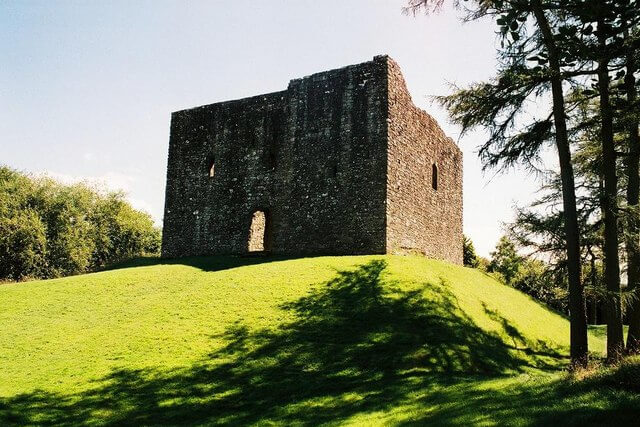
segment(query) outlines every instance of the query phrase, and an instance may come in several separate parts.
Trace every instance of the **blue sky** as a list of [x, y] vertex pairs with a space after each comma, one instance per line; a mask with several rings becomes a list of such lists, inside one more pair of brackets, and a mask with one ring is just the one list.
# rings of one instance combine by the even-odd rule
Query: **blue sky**
[[135, 206], [151, 213], [159, 225], [162, 217], [170, 112], [215, 102], [285, 89], [290, 79], [371, 59], [376, 54], [389, 54], [400, 64], [415, 104], [433, 115], [464, 151], [464, 228], [480, 253], [487, 256], [501, 234], [501, 223], [512, 219], [514, 204], [528, 202], [537, 186], [534, 177], [516, 171], [505, 175], [483, 174], [475, 152], [485, 136], [481, 133], [470, 134], [459, 140], [459, 129], [447, 122], [446, 112], [430, 101], [430, 96], [449, 93], [448, 82], [463, 85], [489, 77], [494, 71], [494, 25], [490, 22], [461, 24], [451, 9], [437, 15], [412, 17], [401, 14], [403, 0], [318, 0], [134, 1], [0, 1], [0, 163], [34, 173], [46, 173], [67, 182], [88, 179], [112, 189], [124, 189]]

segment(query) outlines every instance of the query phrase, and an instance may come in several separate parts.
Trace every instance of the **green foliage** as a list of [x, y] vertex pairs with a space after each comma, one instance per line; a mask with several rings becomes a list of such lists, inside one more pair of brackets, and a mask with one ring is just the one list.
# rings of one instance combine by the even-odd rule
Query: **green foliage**
[[556, 310], [563, 313], [568, 313], [568, 300], [567, 283], [563, 269], [557, 269], [547, 263], [532, 257], [525, 257], [518, 254], [516, 243], [507, 236], [503, 236], [498, 243], [495, 251], [491, 253], [492, 259], [488, 264], [487, 269], [495, 278], [521, 291]]
[[152, 219], [147, 215], [142, 215], [128, 204], [119, 193], [114, 193], [98, 201], [92, 213], [91, 220], [95, 226], [93, 231], [95, 240], [97, 244], [92, 256], [92, 264], [96, 267], [103, 267], [115, 261], [119, 261], [145, 254], [157, 254], [160, 250], [160, 231], [154, 227]]
[[160, 235], [149, 215], [135, 210], [125, 201], [122, 193], [103, 194], [85, 184], [64, 185], [47, 178], [33, 178], [6, 167], [0, 167], [0, 279], [19, 280], [27, 278], [47, 278], [93, 271], [122, 260], [146, 254], [158, 254]]
[[16, 280], [26, 277], [39, 277], [46, 268], [46, 241], [45, 228], [37, 213], [32, 210], [28, 209], [18, 212], [12, 216], [0, 216], [0, 279]]
[[[608, 388], [612, 390], [619, 390], [630, 391], [640, 395], [640, 356], [635, 355], [624, 358], [617, 364], [607, 366], [595, 365], [584, 371], [578, 372], [570, 378], [575, 383], [581, 382], [580, 386], [587, 386], [591, 388]], [[605, 337], [606, 333], [604, 328], [598, 328], [600, 333]]]
[[495, 250], [491, 254], [491, 261], [488, 268], [489, 272], [496, 272], [501, 274], [506, 284], [511, 284], [513, 279], [516, 275], [523, 262], [524, 258], [520, 255], [517, 252], [515, 244], [507, 236], [502, 236], [498, 243]]
[[[314, 425], [323, 424], [398, 425], [557, 424], [573, 418], [588, 425], [606, 415], [611, 422], [628, 420], [640, 403], [639, 395], [580, 385], [567, 385], [563, 371], [568, 361], [569, 325], [566, 319], [512, 288], [501, 284], [479, 271], [419, 257], [388, 256], [326, 257], [291, 259], [229, 256], [168, 260], [145, 259], [129, 262], [120, 269], [59, 279], [0, 286], [0, 361], [0, 425], [107, 425], [135, 423], [146, 425]], [[605, 340], [592, 335], [592, 350], [602, 352]], [[585, 405], [599, 409], [584, 412]]]
[[474, 246], [472, 241], [467, 236], [463, 236], [463, 264], [468, 267], [477, 268], [479, 265], [479, 260], [476, 254]]
[[489, 266], [491, 261], [487, 258], [482, 256], [478, 256], [477, 261], [478, 259], [478, 264], [477, 268], [485, 272], [489, 272]]
[[527, 294], [560, 312], [568, 313], [568, 299], [567, 284], [565, 280], [556, 276], [552, 270], [542, 261], [534, 259], [525, 259], [520, 265], [511, 282], [511, 286]]

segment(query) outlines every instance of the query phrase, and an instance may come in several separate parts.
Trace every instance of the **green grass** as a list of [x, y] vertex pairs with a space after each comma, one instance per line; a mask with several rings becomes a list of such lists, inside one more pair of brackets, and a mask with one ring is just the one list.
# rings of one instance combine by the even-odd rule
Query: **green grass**
[[[607, 326], [606, 324], [602, 324], [598, 325], [589, 325], [589, 332], [590, 330], [592, 336], [595, 336], [600, 338], [606, 342]], [[628, 332], [628, 325], [623, 325], [623, 334], [626, 336]]]
[[[619, 425], [637, 421], [640, 395], [618, 386], [616, 381], [569, 381], [562, 370], [567, 365], [568, 321], [519, 292], [500, 284], [480, 272], [418, 257], [365, 256], [287, 259], [218, 257], [165, 261], [144, 259], [110, 271], [61, 279], [0, 285], [0, 425], [153, 424], [449, 424], [516, 425], [543, 424], [584, 425], [615, 422]], [[590, 335], [591, 350], [601, 354], [605, 344], [601, 335]]]

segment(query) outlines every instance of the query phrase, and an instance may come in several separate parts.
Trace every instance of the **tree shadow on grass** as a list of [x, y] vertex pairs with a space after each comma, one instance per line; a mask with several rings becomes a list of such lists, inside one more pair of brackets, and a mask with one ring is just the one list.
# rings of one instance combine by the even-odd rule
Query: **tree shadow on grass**
[[525, 425], [548, 426], [637, 426], [640, 413], [640, 395], [625, 389], [610, 386], [606, 381], [592, 381], [574, 382], [566, 378], [539, 380], [524, 379], [502, 386], [486, 382], [457, 384], [440, 393], [427, 393], [415, 402], [413, 407], [434, 407], [439, 409], [418, 414], [411, 419], [397, 424], [406, 425], [498, 425], [521, 426]]
[[110, 265], [101, 271], [107, 271], [137, 267], [143, 267], [161, 265], [184, 265], [194, 267], [207, 272], [212, 272], [259, 264], [298, 259], [303, 256], [287, 255], [273, 255], [266, 253], [253, 253], [244, 255], [230, 255], [200, 256], [177, 258], [145, 257], [135, 258]]
[[[556, 348], [551, 347], [547, 342], [537, 339], [531, 339], [525, 336], [513, 325], [504, 317], [500, 315], [498, 311], [490, 309], [486, 303], [482, 301], [482, 306], [485, 314], [492, 320], [497, 323], [500, 327], [506, 340], [511, 342], [510, 348], [523, 352], [528, 355], [534, 355], [540, 357], [548, 356], [552, 360], [564, 359], [568, 362], [570, 358], [568, 354], [563, 354]], [[541, 368], [541, 360], [538, 360], [537, 367]]]
[[[374, 260], [353, 270], [340, 272], [330, 281], [315, 288], [305, 297], [282, 306], [283, 310], [293, 315], [293, 320], [276, 329], [251, 330], [241, 323], [232, 326], [222, 335], [227, 345], [193, 366], [170, 371], [160, 369], [120, 370], [96, 382], [91, 390], [76, 395], [60, 395], [40, 391], [0, 400], [0, 424], [69, 425], [91, 423], [120, 424], [253, 424], [268, 421], [290, 424], [314, 424], [344, 420], [354, 416], [378, 411], [387, 412], [407, 403], [422, 401], [422, 408], [460, 398], [462, 411], [476, 394], [473, 383], [524, 370], [528, 367], [549, 368], [549, 354], [530, 347], [526, 353], [505, 344], [501, 337], [480, 328], [462, 312], [446, 284], [427, 284], [408, 290], [385, 279], [385, 261]], [[443, 415], [439, 421], [445, 423], [460, 416], [456, 411], [436, 411], [430, 416]], [[496, 405], [511, 406], [514, 396], [496, 396]], [[532, 397], [532, 403], [542, 407], [545, 403]], [[456, 394], [446, 393], [452, 386]], [[528, 341], [523, 336], [520, 348]], [[546, 389], [539, 396], [547, 398]]]

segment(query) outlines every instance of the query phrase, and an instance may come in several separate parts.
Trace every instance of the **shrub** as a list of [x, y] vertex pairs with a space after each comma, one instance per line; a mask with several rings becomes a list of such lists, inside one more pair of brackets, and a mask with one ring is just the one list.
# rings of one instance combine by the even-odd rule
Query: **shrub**
[[[516, 244], [504, 235], [499, 241], [494, 252], [490, 253], [492, 257], [486, 268], [491, 276], [525, 293], [559, 311], [568, 313], [568, 296], [566, 280], [563, 276], [562, 271], [551, 268], [541, 260], [531, 257], [525, 257], [518, 254]], [[480, 268], [482, 268], [483, 261], [479, 261]]]
[[557, 273], [549, 269], [545, 263], [539, 260], [533, 259], [526, 259], [520, 265], [516, 273], [511, 281], [511, 285], [536, 299], [561, 312], [567, 312], [568, 292], [564, 281], [557, 277]]
[[626, 357], [616, 364], [608, 366], [597, 364], [586, 369], [574, 372], [569, 378], [574, 385], [581, 385], [596, 389], [601, 389], [605, 388], [629, 391], [636, 393], [640, 393], [640, 356], [635, 355]]
[[463, 265], [474, 268], [477, 268], [479, 265], [479, 260], [476, 254], [474, 246], [472, 241], [467, 236], [463, 236]]
[[65, 185], [48, 178], [34, 178], [6, 167], [0, 167], [0, 279], [18, 280], [28, 277], [47, 278], [93, 271], [128, 258], [149, 254], [154, 255], [160, 251], [160, 231], [154, 227], [152, 219], [148, 214], [133, 209], [125, 199], [123, 193], [104, 193], [86, 184]]
[[491, 261], [488, 267], [488, 271], [500, 273], [504, 278], [505, 283], [510, 284], [512, 280], [518, 271], [523, 261], [523, 257], [518, 254], [514, 243], [505, 236], [503, 236], [498, 243], [495, 250], [491, 254]]
[[46, 244], [45, 227], [36, 212], [30, 209], [17, 212], [12, 216], [0, 216], [0, 279], [19, 280], [29, 277], [40, 277], [46, 270]]

